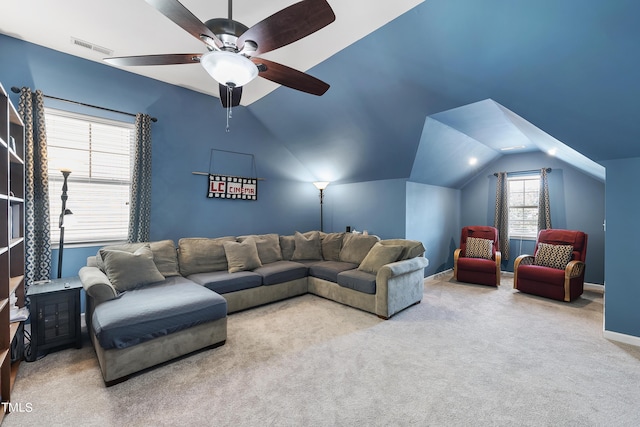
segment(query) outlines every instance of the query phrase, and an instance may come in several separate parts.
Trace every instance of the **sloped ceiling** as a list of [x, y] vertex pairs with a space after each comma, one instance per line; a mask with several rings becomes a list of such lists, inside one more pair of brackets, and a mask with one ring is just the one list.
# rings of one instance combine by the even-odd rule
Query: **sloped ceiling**
[[[205, 45], [142, 0], [113, 0], [88, 2], [84, 0], [8, 0], [3, 2], [0, 18], [0, 32], [33, 43], [104, 64], [103, 58], [110, 56], [129, 56], [174, 53], [206, 53]], [[400, 0], [377, 2], [373, 8], [368, 0], [330, 0], [330, 4], [336, 16], [336, 21], [319, 31], [294, 43], [260, 56], [300, 70], [305, 71], [395, 18], [425, 0]], [[182, 65], [122, 67], [121, 69], [218, 97], [218, 86], [199, 64]], [[232, 18], [250, 27], [271, 15], [293, 4], [297, 0], [234, 0], [232, 4]], [[224, 0], [179, 0], [182, 4], [202, 22], [215, 18], [227, 18], [229, 2]], [[265, 79], [259, 78], [245, 86], [241, 105], [249, 105], [280, 86]], [[71, 42], [72, 37], [86, 43], [94, 49], [87, 49]]]
[[[506, 140], [514, 146], [534, 141], [535, 149], [553, 149], [569, 163], [592, 174], [593, 161], [640, 156], [640, 121], [636, 120], [639, 95], [640, 43], [640, 2], [633, 0], [547, 0], [525, 1], [501, 0], [426, 0], [364, 37], [343, 41], [339, 50], [321, 59], [307, 72], [331, 84], [331, 89], [321, 98], [280, 87], [245, 107], [248, 115], [260, 121], [317, 179], [346, 182], [413, 177], [418, 180], [457, 186], [466, 179], [454, 168], [441, 168], [471, 145], [482, 163], [496, 157], [496, 148]], [[374, 7], [370, 2], [363, 2], [361, 16], [353, 12], [346, 20], [348, 26], [359, 27]], [[102, 28], [104, 44], [110, 46], [109, 34], [118, 37], [122, 21]], [[440, 168], [441, 182], [422, 174]], [[322, 30], [330, 41], [339, 27], [330, 26]], [[347, 0], [328, 0], [337, 13]], [[133, 2], [117, 1], [123, 14]], [[84, 34], [91, 38], [90, 25], [81, 25]], [[56, 23], [56, 12], [55, 7], [46, 18]], [[257, 11], [262, 2], [251, 1]]]
[[[562, 143], [504, 107], [491, 100], [485, 100], [429, 116], [425, 122], [410, 177], [411, 181], [453, 188], [460, 188], [488, 165], [504, 155], [538, 151], [542, 151], [565, 162], [602, 182], [605, 180], [605, 168]], [[439, 159], [437, 163], [431, 159]]]
[[[353, 181], [409, 177], [413, 170], [444, 169], [438, 176], [452, 175], [440, 182], [454, 185], [465, 180], [451, 168], [441, 168], [473, 141], [481, 141], [486, 147], [477, 155], [490, 162], [496, 144], [489, 135], [498, 131], [500, 144], [506, 138], [515, 138], [511, 145], [521, 145], [523, 140], [539, 140], [534, 149], [556, 149], [568, 163], [581, 167], [586, 159], [597, 161], [611, 158], [640, 156], [640, 122], [634, 118], [640, 87], [635, 70], [640, 67], [640, 57], [633, 46], [640, 43], [640, 27], [633, 23], [633, 16], [640, 16], [640, 2], [626, 1], [604, 2], [597, 0], [542, 0], [531, 2], [504, 0], [429, 0], [310, 70], [332, 84], [330, 91], [321, 98], [313, 98], [279, 89], [266, 98], [248, 107], [319, 179]], [[477, 109], [471, 114], [441, 113], [485, 100], [492, 100], [499, 105], [492, 110]], [[443, 141], [425, 139], [424, 127], [447, 125], [458, 132], [442, 131]], [[426, 118], [437, 117], [440, 112], [440, 125], [425, 123]], [[501, 108], [502, 122], [490, 119]], [[602, 176], [586, 161], [588, 173]], [[419, 148], [430, 153], [422, 157]]]

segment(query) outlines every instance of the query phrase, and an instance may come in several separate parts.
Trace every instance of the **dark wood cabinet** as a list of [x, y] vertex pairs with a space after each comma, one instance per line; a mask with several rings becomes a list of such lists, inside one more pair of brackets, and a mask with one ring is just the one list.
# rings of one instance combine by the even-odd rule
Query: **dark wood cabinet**
[[30, 360], [36, 360], [39, 354], [55, 349], [55, 350], [72, 346], [78, 348], [82, 348], [82, 342], [80, 312], [80, 292], [82, 285], [78, 277], [55, 279], [42, 284], [33, 285], [28, 288], [27, 295], [30, 301], [31, 337], [31, 351], [29, 356]]

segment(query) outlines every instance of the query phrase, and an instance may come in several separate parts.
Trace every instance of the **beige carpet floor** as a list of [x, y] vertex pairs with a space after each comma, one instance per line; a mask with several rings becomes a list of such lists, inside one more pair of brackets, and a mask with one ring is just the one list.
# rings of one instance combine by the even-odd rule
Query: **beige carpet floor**
[[110, 388], [104, 387], [95, 355], [87, 340], [83, 349], [70, 349], [52, 353], [36, 362], [21, 364], [13, 396], [15, 401], [31, 408], [30, 412], [15, 412], [5, 417], [5, 426], [361, 426], [640, 426], [640, 348], [615, 343], [602, 338], [603, 294], [587, 291], [578, 301], [568, 304], [514, 292], [510, 276], [505, 276], [499, 289], [455, 282], [449, 273], [437, 279], [426, 280], [423, 301], [384, 322], [375, 316], [309, 294], [229, 316], [227, 344], [222, 347], [197, 353], [141, 374]]

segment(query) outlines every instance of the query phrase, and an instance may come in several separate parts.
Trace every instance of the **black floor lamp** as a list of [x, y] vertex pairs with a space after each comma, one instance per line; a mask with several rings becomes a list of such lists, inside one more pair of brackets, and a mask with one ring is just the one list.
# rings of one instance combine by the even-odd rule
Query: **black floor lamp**
[[323, 203], [324, 191], [329, 184], [329, 182], [322, 182], [318, 181], [313, 183], [320, 192], [320, 196], [319, 194], [320, 200], [320, 231], [323, 231]]
[[65, 219], [66, 215], [72, 215], [72, 211], [66, 208], [66, 202], [68, 198], [67, 192], [68, 188], [67, 183], [68, 178], [72, 170], [62, 169], [61, 171], [63, 175], [63, 182], [61, 198], [62, 202], [62, 207], [59, 222], [60, 233], [59, 244], [58, 267], [57, 278], [61, 278], [63, 257], [64, 241]]

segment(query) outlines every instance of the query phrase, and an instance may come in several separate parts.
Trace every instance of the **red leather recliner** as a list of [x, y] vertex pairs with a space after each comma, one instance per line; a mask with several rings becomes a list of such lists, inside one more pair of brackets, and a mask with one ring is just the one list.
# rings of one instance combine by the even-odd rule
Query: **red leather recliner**
[[[460, 243], [460, 248], [455, 250], [454, 255], [454, 279], [463, 282], [494, 286], [500, 286], [500, 272], [501, 254], [499, 250], [499, 237], [497, 228], [489, 226], [467, 226], [462, 228]], [[473, 257], [467, 255], [473, 255], [467, 249], [467, 241], [469, 237], [488, 240], [492, 242], [489, 249], [490, 253], [490, 258]]]
[[[516, 258], [514, 265], [514, 288], [522, 292], [567, 302], [571, 301], [577, 298], [583, 293], [586, 255], [588, 235], [580, 231], [556, 229], [547, 229], [539, 232], [534, 255], [522, 255]], [[545, 243], [553, 245], [571, 245], [573, 248], [570, 259], [564, 269], [549, 267], [541, 265], [535, 265], [535, 257], [539, 253], [540, 243]]]

